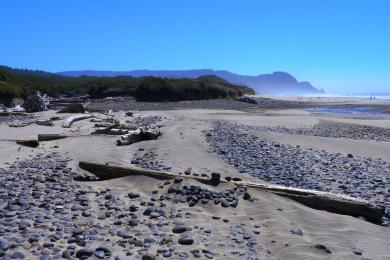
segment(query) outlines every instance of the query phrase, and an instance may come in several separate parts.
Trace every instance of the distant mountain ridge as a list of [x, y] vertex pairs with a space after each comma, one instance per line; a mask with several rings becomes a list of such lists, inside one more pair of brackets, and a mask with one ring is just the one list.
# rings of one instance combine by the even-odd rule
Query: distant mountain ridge
[[247, 86], [255, 89], [257, 94], [276, 95], [294, 95], [317, 94], [324, 93], [324, 90], [318, 90], [308, 82], [298, 82], [296, 78], [285, 72], [275, 72], [271, 74], [263, 74], [256, 76], [250, 76], [237, 74], [223, 70], [199, 69], [195, 70], [143, 70], [121, 71], [96, 71], [92, 70], [76, 71], [69, 71], [59, 72], [61, 75], [74, 77], [85, 76], [108, 77], [124, 76], [141, 77], [148, 76], [174, 78], [188, 78], [193, 79], [207, 75], [215, 75], [233, 84], [238, 84]]

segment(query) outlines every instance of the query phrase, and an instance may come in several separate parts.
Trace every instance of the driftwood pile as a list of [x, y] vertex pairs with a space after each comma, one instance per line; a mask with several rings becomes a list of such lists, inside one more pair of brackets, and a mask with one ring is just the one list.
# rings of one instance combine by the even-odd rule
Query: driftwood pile
[[[117, 141], [117, 146], [127, 145], [146, 140], [154, 140], [158, 138], [161, 134], [160, 128], [158, 126], [154, 125], [140, 127], [136, 125], [130, 123], [121, 124], [119, 120], [115, 116], [111, 116], [113, 117], [102, 119], [92, 119], [91, 122], [96, 122], [95, 129], [92, 133], [94, 135], [102, 134], [107, 135], [120, 135], [120, 137]], [[128, 111], [125, 115], [129, 115]]]
[[156, 126], [152, 126], [148, 128], [145, 128], [141, 127], [135, 130], [131, 130], [126, 134], [122, 135], [118, 141], [117, 139], [117, 144], [118, 146], [125, 145], [130, 145], [130, 144], [146, 140], [154, 140], [158, 138], [161, 134], [160, 128]]
[[84, 96], [72, 97], [65, 97], [53, 99], [51, 99], [49, 105], [51, 108], [56, 107], [60, 107], [67, 106], [71, 104], [80, 103], [86, 103], [90, 101], [90, 96], [88, 95]]

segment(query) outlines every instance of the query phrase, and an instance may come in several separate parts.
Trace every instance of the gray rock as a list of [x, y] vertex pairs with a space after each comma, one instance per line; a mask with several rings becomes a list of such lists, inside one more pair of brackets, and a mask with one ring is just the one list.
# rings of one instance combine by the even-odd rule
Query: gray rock
[[50, 260], [51, 259], [49, 255], [45, 254], [46, 255], [42, 255], [39, 259], [40, 260]]
[[128, 196], [130, 199], [135, 199], [140, 197], [140, 194], [135, 192], [130, 192], [129, 191]]
[[83, 249], [79, 249], [76, 253], [76, 257], [79, 258], [88, 257], [92, 256], [94, 252], [90, 249], [82, 248]]
[[187, 230], [186, 226], [182, 225], [177, 225], [173, 227], [172, 232], [175, 233], [183, 233]]
[[192, 238], [188, 237], [182, 237], [178, 239], [178, 243], [182, 245], [191, 245], [195, 242], [194, 241]]
[[291, 228], [291, 233], [297, 235], [303, 236], [303, 231], [301, 229], [297, 228], [293, 228], [292, 230]]
[[12, 260], [13, 259], [24, 259], [25, 257], [25, 256], [22, 252], [16, 251], [11, 255]]
[[100, 250], [99, 251], [95, 251], [94, 255], [96, 255], [94, 256], [100, 259], [104, 259], [105, 257], [105, 252]]
[[114, 259], [117, 260], [135, 260], [134, 256], [118, 256]]
[[332, 254], [331, 250], [324, 245], [322, 244], [316, 244], [313, 246], [317, 249], [322, 250], [327, 253], [330, 254]]
[[4, 251], [7, 251], [10, 247], [10, 242], [9, 244], [8, 240], [4, 239], [1, 239], [0, 242], [0, 249]]

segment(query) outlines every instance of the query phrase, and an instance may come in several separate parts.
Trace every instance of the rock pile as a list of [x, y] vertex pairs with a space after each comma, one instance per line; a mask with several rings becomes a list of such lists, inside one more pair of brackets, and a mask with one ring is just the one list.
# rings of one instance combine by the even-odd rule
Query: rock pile
[[183, 178], [177, 177], [172, 184], [168, 181], [164, 184], [170, 184], [168, 189], [168, 193], [164, 198], [175, 203], [187, 203], [191, 207], [195, 206], [198, 203], [205, 204], [212, 203], [212, 202], [216, 205], [220, 205], [225, 208], [230, 207], [237, 208], [239, 200], [240, 197], [253, 203], [254, 199], [248, 192], [246, 187], [237, 187], [220, 192], [219, 191], [203, 188], [197, 185], [190, 185], [190, 186], [182, 184]]
[[156, 154], [153, 152], [147, 152], [142, 155], [142, 156], [137, 153], [133, 156], [135, 157], [131, 160], [131, 163], [139, 167], [144, 168], [152, 169], [154, 170], [167, 171], [171, 170], [172, 167], [166, 164], [166, 162]]

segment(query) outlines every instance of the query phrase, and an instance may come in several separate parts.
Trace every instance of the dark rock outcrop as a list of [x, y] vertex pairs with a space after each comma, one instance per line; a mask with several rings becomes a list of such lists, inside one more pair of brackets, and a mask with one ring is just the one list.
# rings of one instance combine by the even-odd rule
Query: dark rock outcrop
[[22, 106], [28, 113], [37, 112], [46, 111], [47, 109], [46, 105], [41, 95], [39, 93], [35, 95], [28, 97], [25, 101]]

